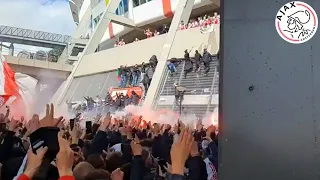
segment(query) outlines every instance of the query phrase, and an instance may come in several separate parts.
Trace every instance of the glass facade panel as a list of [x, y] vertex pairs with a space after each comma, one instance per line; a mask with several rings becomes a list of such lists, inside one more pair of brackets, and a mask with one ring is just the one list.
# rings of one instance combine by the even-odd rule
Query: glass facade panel
[[121, 0], [118, 8], [119, 9], [119, 13], [120, 15], [124, 14], [124, 10], [123, 3]]
[[93, 78], [87, 91], [85, 95], [86, 96], [94, 97], [98, 95], [100, 95], [100, 93], [108, 76], [108, 73], [103, 73], [99, 74], [93, 75]]
[[132, 0], [133, 2], [133, 7], [135, 7], [139, 6], [139, 0]]
[[68, 101], [72, 99], [72, 96], [74, 92], [77, 87], [77, 85], [79, 82], [79, 78], [74, 78], [76, 79], [73, 79], [69, 87], [69, 88], [64, 97], [62, 103], [66, 103], [64, 102]]
[[107, 92], [110, 88], [114, 88], [119, 87], [120, 83], [117, 77], [116, 71], [112, 71], [114, 72], [103, 73], [92, 75], [81, 77], [74, 78], [64, 98], [63, 99], [64, 103], [66, 100], [77, 101], [84, 101], [84, 96], [96, 97], [98, 95], [103, 98], [105, 97]]
[[146, 4], [146, 0], [140, 0], [140, 5], [144, 4], [145, 2]]
[[115, 71], [109, 73], [107, 81], [104, 84], [102, 90], [100, 94], [101, 97], [105, 97], [106, 96], [106, 92], [110, 89], [109, 88], [119, 87], [120, 83], [117, 77], [117, 75]]
[[122, 0], [123, 2], [124, 9], [124, 13], [128, 12], [128, 0]]
[[83, 77], [79, 77], [80, 81], [72, 98], [72, 101], [84, 101], [84, 100], [83, 96], [85, 95], [88, 88], [90, 84], [93, 77], [94, 76], [85, 76]]

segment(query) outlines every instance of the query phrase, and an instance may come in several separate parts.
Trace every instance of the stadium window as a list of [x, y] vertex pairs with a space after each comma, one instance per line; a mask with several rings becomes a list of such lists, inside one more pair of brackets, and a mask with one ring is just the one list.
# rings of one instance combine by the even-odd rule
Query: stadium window
[[140, 0], [140, 5], [144, 4], [145, 2], [146, 4], [146, 0]]
[[91, 15], [89, 27], [92, 28], [93, 26], [93, 24], [92, 15]]
[[133, 7], [135, 7], [139, 6], [139, 0], [132, 0], [133, 2]]
[[118, 8], [119, 9], [119, 13], [120, 15], [124, 14], [124, 10], [123, 3], [121, 0]]
[[124, 9], [124, 13], [128, 12], [128, 0], [123, 0]]

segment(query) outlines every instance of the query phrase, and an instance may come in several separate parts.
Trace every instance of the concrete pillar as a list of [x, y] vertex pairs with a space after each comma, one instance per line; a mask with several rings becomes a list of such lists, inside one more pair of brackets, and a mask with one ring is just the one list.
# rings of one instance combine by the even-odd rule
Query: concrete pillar
[[[219, 180], [243, 179], [270, 180], [282, 180], [286, 179], [295, 180], [318, 180], [320, 176], [319, 168], [320, 160], [319, 134], [320, 124], [320, 34], [319, 29], [310, 41], [300, 44], [292, 44], [287, 42], [280, 37], [275, 27], [276, 13], [287, 1], [245, 0], [240, 1], [232, 0], [222, 0], [221, 16], [222, 20], [220, 52], [221, 60], [219, 117], [223, 117], [219, 121], [220, 132], [219, 139]], [[320, 6], [320, 0], [303, 0], [313, 7], [319, 16]]]
[[57, 101], [59, 105], [60, 104], [71, 83], [73, 79], [73, 76], [81, 62], [83, 56], [94, 53], [100, 42], [108, 26], [111, 21], [110, 16], [108, 12], [115, 12], [119, 5], [120, 1], [121, 0], [111, 0], [104, 11], [99, 22], [98, 23], [85, 48], [81, 54], [78, 61], [73, 69], [73, 70], [67, 80], [64, 87], [63, 87], [62, 94], [58, 97]]
[[147, 108], [153, 108], [155, 103], [156, 97], [162, 84], [162, 79], [164, 78], [164, 74], [166, 71], [166, 62], [168, 59], [172, 45], [174, 42], [176, 33], [179, 27], [179, 25], [181, 21], [188, 22], [192, 9], [194, 2], [194, 0], [179, 0], [176, 10], [173, 17], [169, 31], [167, 35], [161, 52], [160, 57], [158, 57], [159, 63], [158, 61], [157, 67], [153, 76], [151, 84], [148, 90], [146, 98], [143, 105]]
[[12, 42], [9, 47], [9, 54], [10, 56], [14, 56], [14, 46]]
[[133, 0], [128, 0], [128, 18], [134, 20], [133, 9]]

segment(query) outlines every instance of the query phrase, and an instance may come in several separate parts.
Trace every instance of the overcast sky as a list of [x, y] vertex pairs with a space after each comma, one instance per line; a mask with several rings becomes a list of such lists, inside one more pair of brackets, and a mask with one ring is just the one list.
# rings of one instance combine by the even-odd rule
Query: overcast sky
[[[73, 21], [70, 9], [68, 0], [0, 0], [0, 25], [4, 25], [11, 26], [28, 29], [37, 30], [67, 35], [71, 35], [75, 30], [76, 26]], [[23, 48], [25, 46], [19, 46], [19, 48]]]

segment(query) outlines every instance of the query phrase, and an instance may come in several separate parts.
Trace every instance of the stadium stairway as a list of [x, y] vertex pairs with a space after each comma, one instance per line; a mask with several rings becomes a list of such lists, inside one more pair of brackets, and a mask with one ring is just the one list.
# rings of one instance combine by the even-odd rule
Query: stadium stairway
[[[160, 98], [166, 96], [174, 96], [175, 92], [174, 83], [179, 84], [185, 87], [186, 89], [185, 95], [209, 95], [218, 94], [219, 85], [219, 81], [218, 62], [216, 57], [213, 57], [210, 63], [210, 70], [207, 76], [204, 76], [204, 67], [201, 63], [201, 69], [200, 73], [193, 71], [187, 74], [187, 78], [184, 78], [183, 74], [184, 64], [183, 60], [180, 64], [176, 65], [177, 70], [177, 74], [172, 76], [169, 75], [169, 72], [166, 73], [165, 82], [161, 90], [157, 100], [158, 104]], [[183, 105], [182, 114], [194, 114], [198, 117], [204, 117], [208, 112], [212, 112], [217, 105], [209, 104], [198, 104], [197, 105], [187, 104]], [[179, 112], [179, 107], [174, 104], [166, 105], [160, 105], [160, 104], [156, 106], [156, 109], [170, 109], [176, 112]], [[193, 68], [195, 70], [195, 63]], [[212, 83], [214, 83], [213, 87], [212, 84]]]
[[[217, 105], [211, 105], [208, 110], [208, 113], [207, 110], [207, 105], [183, 105], [182, 108], [182, 115], [194, 115], [199, 118], [201, 119], [209, 114], [206, 114], [212, 112], [213, 112]], [[174, 106], [173, 110], [171, 105], [167, 105], [169, 106], [157, 106], [157, 109], [168, 109], [173, 111], [179, 113], [179, 108], [178, 106]]]
[[184, 62], [183, 62], [176, 66], [177, 70], [177, 75], [170, 76], [168, 72], [166, 75], [166, 80], [164, 85], [160, 93], [160, 96], [165, 95], [174, 95], [175, 87], [174, 89], [174, 84], [176, 83], [181, 85], [185, 87], [186, 89], [185, 95], [197, 95], [210, 94], [210, 90], [212, 85], [213, 78], [216, 71], [215, 70], [217, 66], [217, 61], [216, 57], [213, 57], [213, 59], [210, 63], [210, 71], [209, 71], [207, 76], [204, 76], [204, 67], [202, 63], [201, 66], [201, 71], [199, 75], [199, 73], [194, 71], [195, 69], [195, 63], [193, 69], [194, 69], [192, 72], [188, 73], [186, 78], [183, 77]]

